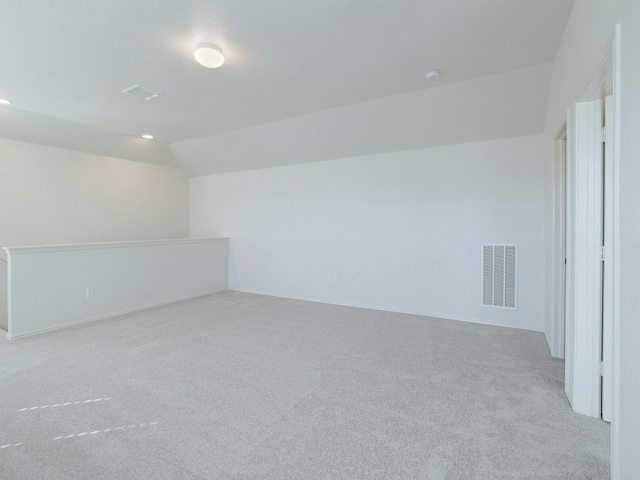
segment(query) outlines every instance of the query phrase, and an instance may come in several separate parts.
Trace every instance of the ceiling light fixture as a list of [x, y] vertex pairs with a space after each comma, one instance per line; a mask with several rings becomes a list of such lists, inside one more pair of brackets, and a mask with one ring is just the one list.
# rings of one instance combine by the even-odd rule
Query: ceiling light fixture
[[201, 43], [196, 46], [194, 53], [195, 60], [201, 65], [207, 68], [218, 68], [224, 64], [225, 59], [221, 48], [212, 43]]
[[11, 105], [11, 102], [8, 100], [7, 100], [0, 98], [0, 104], [5, 105]]
[[440, 79], [441, 73], [439, 70], [430, 70], [426, 75], [427, 80], [432, 81], [436, 81]]
[[142, 138], [146, 139], [150, 139], [149, 140], [154, 138], [153, 135], [148, 134], [144, 134], [143, 133]]

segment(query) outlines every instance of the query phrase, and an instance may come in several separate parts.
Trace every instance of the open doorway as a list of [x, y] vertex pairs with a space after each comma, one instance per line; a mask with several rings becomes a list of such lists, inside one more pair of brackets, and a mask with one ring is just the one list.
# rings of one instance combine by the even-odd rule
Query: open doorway
[[[576, 96], [576, 102], [569, 112], [565, 137], [556, 136], [556, 162], [559, 170], [564, 152], [566, 163], [566, 288], [564, 296], [560, 290], [563, 286], [559, 280], [556, 286], [556, 313], [560, 311], [563, 298], [565, 302], [565, 391], [574, 410], [579, 413], [603, 419], [610, 422], [615, 418], [615, 367], [614, 363], [618, 258], [617, 239], [617, 184], [616, 131], [615, 46], [619, 33], [618, 29], [596, 68]], [[557, 337], [561, 336], [561, 315], [558, 313], [555, 324]], [[563, 268], [556, 265], [556, 278], [562, 278]], [[561, 250], [561, 234], [556, 234], [557, 246]], [[562, 213], [556, 209], [556, 222], [560, 221]], [[567, 138], [563, 151], [562, 138]]]

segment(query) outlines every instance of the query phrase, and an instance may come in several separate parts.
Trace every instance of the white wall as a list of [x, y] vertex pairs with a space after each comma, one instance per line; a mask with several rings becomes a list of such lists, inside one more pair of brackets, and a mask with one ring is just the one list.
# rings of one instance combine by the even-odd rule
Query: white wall
[[[181, 238], [188, 237], [189, 193], [188, 178], [175, 167], [167, 167], [87, 154], [0, 138], [0, 246], [13, 246]], [[4, 252], [0, 249], [0, 258], [4, 258]]]
[[[106, 317], [228, 289], [228, 239], [186, 240], [113, 243], [62, 246], [7, 248], [9, 260], [9, 323], [8, 336], [12, 338]], [[90, 286], [95, 294], [88, 298], [86, 291]]]
[[[230, 261], [230, 289], [329, 302], [349, 304], [542, 330], [543, 324], [543, 155], [541, 135], [304, 164], [191, 178], [191, 236], [231, 236]], [[519, 245], [519, 310], [513, 311], [481, 307], [481, 245], [485, 243], [514, 243]], [[362, 287], [354, 285], [357, 276], [362, 277]], [[337, 274], [340, 284], [332, 282]]]
[[[640, 163], [637, 156], [640, 151], [640, 85], [640, 3], [636, 0], [576, 0], [555, 63], [545, 130], [545, 157], [546, 197], [545, 222], [547, 232], [551, 232], [552, 216], [553, 139], [582, 83], [588, 79], [600, 53], [613, 33], [616, 23], [620, 23], [622, 31], [621, 60], [620, 165], [618, 194], [620, 203], [620, 257], [622, 265], [620, 275], [620, 323], [618, 332], [619, 346], [616, 356], [619, 369], [619, 377], [617, 382], [619, 407], [615, 409], [612, 428], [614, 452], [612, 463], [614, 479], [640, 478], [640, 371], [640, 322], [637, 317], [640, 310], [640, 247], [638, 241], [640, 234]], [[551, 283], [551, 261], [550, 238], [547, 234], [547, 284]], [[554, 305], [547, 303], [546, 310], [548, 320]], [[547, 298], [551, 300], [551, 295], [547, 291]]]

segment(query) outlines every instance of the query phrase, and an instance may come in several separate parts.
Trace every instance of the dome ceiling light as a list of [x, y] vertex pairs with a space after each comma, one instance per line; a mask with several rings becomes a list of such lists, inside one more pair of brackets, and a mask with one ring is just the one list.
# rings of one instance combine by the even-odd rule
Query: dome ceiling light
[[194, 53], [194, 57], [199, 64], [207, 68], [218, 68], [224, 64], [225, 59], [221, 48], [212, 43], [201, 43], [196, 46]]

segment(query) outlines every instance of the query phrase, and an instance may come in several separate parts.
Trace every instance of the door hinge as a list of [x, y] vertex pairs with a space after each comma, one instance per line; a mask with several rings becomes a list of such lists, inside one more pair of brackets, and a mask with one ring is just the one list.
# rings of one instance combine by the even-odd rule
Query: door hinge
[[605, 247], [603, 246], [601, 247], [600, 248], [600, 257], [601, 261], [605, 262]]
[[604, 376], [604, 363], [602, 360], [599, 365], [599, 370], [600, 376]]
[[606, 142], [606, 127], [604, 127], [601, 129], [601, 133], [602, 137], [601, 140], [603, 143]]

